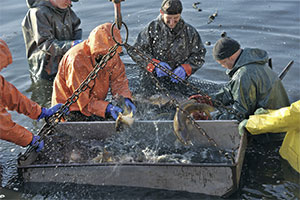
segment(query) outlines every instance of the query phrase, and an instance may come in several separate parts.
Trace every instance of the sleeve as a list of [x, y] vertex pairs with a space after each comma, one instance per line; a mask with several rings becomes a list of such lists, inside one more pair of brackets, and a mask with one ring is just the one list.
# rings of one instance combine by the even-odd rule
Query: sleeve
[[128, 80], [126, 76], [124, 63], [121, 60], [119, 56], [114, 60], [116, 61], [110, 78], [111, 90], [113, 95], [116, 96], [114, 95], [122, 96], [126, 98], [132, 99], [131, 92], [129, 89], [128, 82]]
[[0, 139], [15, 143], [16, 144], [24, 147], [28, 145], [32, 140], [32, 133], [23, 127], [19, 125], [12, 121], [11, 116], [5, 109], [0, 107]]
[[19, 125], [12, 121], [11, 116], [5, 109], [16, 111], [25, 115], [33, 119], [37, 119], [41, 112], [41, 107], [36, 103], [29, 99], [15, 88], [12, 84], [8, 82], [0, 75], [0, 138], [7, 141], [12, 142], [18, 145], [27, 146], [31, 142], [32, 138], [32, 133], [23, 127]]
[[229, 89], [228, 85], [225, 85], [225, 86], [221, 88], [218, 92], [211, 95], [212, 98], [217, 100], [221, 102], [226, 106], [234, 103], [234, 101], [232, 95], [230, 91], [230, 87]]
[[139, 33], [137, 38], [133, 46], [134, 48], [127, 48], [127, 52], [128, 54], [132, 59], [135, 62], [139, 65], [141, 66], [145, 66], [145, 68], [148, 64], [148, 62], [141, 58], [137, 52], [135, 51], [134, 50], [135, 47], [138, 51], [144, 52], [142, 53], [144, 54], [151, 59], [152, 59], [153, 55], [152, 57], [151, 38], [149, 32], [151, 32], [151, 27], [149, 24], [149, 26], [145, 28]]
[[189, 28], [189, 30], [193, 30], [189, 35], [191, 36], [190, 43], [189, 43], [187, 48], [190, 50], [190, 54], [186, 62], [184, 63], [182, 63], [182, 65], [186, 72], [188, 76], [189, 76], [194, 73], [199, 69], [202, 67], [205, 62], [206, 49], [205, 48], [203, 44], [200, 36], [196, 29], [192, 28]]
[[250, 116], [246, 125], [246, 128], [251, 134], [256, 135], [264, 133], [270, 132], [274, 133], [285, 132], [289, 130], [295, 129], [299, 127], [300, 121], [300, 101], [298, 101], [294, 103], [289, 107], [285, 107], [277, 110], [267, 110], [270, 112], [266, 114], [254, 115]]
[[16, 111], [21, 114], [23, 114], [31, 118], [32, 119], [37, 119], [41, 113], [41, 107], [35, 102], [31, 100], [21, 93], [15, 86], [8, 82], [0, 75], [0, 96], [1, 98], [0, 103], [1, 101], [0, 106], [1, 104], [4, 106], [9, 110]]
[[257, 95], [257, 90], [255, 85], [248, 73], [243, 72], [241, 71], [235, 78], [230, 81], [230, 86], [231, 86], [230, 90], [234, 101], [233, 106], [233, 108], [241, 114], [243, 114], [245, 118], [249, 118], [249, 115], [253, 114], [256, 108], [256, 102], [257, 98], [256, 93]]
[[82, 30], [83, 29], [79, 28], [81, 23], [80, 17], [79, 19], [76, 14], [71, 10], [72, 22], [73, 26], [73, 30], [74, 36], [73, 34], [73, 39], [76, 40], [82, 39]]
[[42, 11], [38, 10], [35, 10], [31, 12], [29, 21], [36, 23], [31, 23], [32, 29], [31, 27], [31, 31], [33, 31], [32, 35], [35, 37], [34, 40], [37, 43], [38, 49], [42, 50], [45, 54], [54, 55], [63, 55], [70, 49], [72, 45], [72, 41], [70, 40], [60, 41], [55, 38], [52, 27], [49, 20], [46, 15], [44, 15]]

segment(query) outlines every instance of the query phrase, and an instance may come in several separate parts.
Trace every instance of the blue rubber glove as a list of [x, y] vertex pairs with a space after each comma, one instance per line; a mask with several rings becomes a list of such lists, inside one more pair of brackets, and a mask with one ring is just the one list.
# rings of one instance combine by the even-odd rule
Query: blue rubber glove
[[[159, 77], [167, 76], [167, 74], [163, 71], [157, 67], [155, 67], [155, 70], [158, 78]], [[166, 69], [172, 70], [170, 69], [172, 69], [169, 65], [168, 63], [163, 62], [159, 62], [158, 64]]]
[[136, 107], [129, 98], [125, 98], [125, 105], [130, 108], [134, 115], [136, 112]]
[[56, 104], [56, 105], [48, 109], [49, 108], [44, 108], [43, 106], [42, 111], [38, 119], [36, 120], [38, 121], [43, 118], [52, 116], [52, 115], [58, 111], [63, 104]]
[[[185, 80], [186, 76], [186, 74], [185, 69], [181, 66], [177, 67], [173, 72], [175, 74], [180, 78], [184, 80]], [[171, 78], [171, 81], [174, 83], [178, 83], [178, 80], [174, 78]]]
[[74, 40], [72, 44], [72, 47], [75, 46], [83, 41], [84, 40]]
[[123, 111], [120, 107], [116, 106], [111, 105], [113, 104], [108, 104], [106, 109], [106, 113], [110, 114], [110, 115], [116, 120], [120, 112], [122, 113]]
[[40, 136], [34, 136], [34, 134], [31, 142], [30, 145], [36, 148], [36, 152], [40, 152], [43, 148], [44, 146], [44, 142], [45, 141], [41, 140], [39, 142]]

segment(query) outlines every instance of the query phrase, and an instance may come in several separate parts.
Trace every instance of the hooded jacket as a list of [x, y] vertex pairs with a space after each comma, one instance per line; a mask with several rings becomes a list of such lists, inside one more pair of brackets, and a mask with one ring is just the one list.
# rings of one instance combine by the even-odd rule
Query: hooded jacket
[[82, 31], [79, 27], [81, 22], [71, 8], [64, 9], [60, 9], [52, 5], [49, 0], [27, 0], [27, 4], [29, 9], [22, 22], [22, 28], [24, 40], [25, 41], [26, 53], [30, 71], [33, 82], [42, 79], [53, 80], [57, 72], [57, 68], [60, 61], [63, 56], [72, 46], [72, 42], [75, 40], [81, 39], [82, 35]]
[[254, 113], [257, 108], [276, 109], [290, 105], [288, 97], [281, 81], [275, 72], [267, 65], [268, 61], [268, 56], [266, 51], [258, 49], [244, 48], [232, 69], [225, 72], [229, 76], [230, 80], [220, 92], [215, 95], [215, 98], [223, 102], [224, 105], [233, 104], [233, 108], [242, 114], [246, 118]]
[[249, 118], [245, 127], [250, 133], [254, 135], [258, 135], [264, 133], [270, 133], [268, 132], [275, 133], [286, 132], [286, 134], [279, 152], [282, 158], [287, 160], [294, 169], [300, 174], [300, 112], [300, 100], [293, 103], [290, 107], [286, 107], [276, 110], [267, 110], [267, 113], [258, 115], [251, 115]]
[[[168, 63], [173, 70], [182, 65], [186, 72], [187, 78], [190, 76], [203, 66], [206, 52], [200, 36], [196, 29], [181, 19], [179, 21], [174, 29], [171, 29], [163, 22], [161, 14], [158, 18], [149, 23], [149, 25], [140, 32], [133, 46], [143, 53], [149, 58]], [[142, 69], [140, 76], [139, 75], [141, 84], [139, 92], [145, 92], [149, 95], [156, 93], [156, 89], [150, 77]], [[137, 64], [143, 68], [147, 68], [148, 61], [141, 59], [139, 55], [134, 52], [132, 48], [128, 48], [127, 51], [130, 56]], [[157, 78], [164, 87], [176, 91], [183, 90], [183, 88], [177, 88], [180, 86], [171, 82], [169, 77]]]
[[[23, 127], [19, 125], [12, 121], [11, 116], [6, 110], [16, 111], [25, 115], [33, 119], [37, 119], [41, 113], [41, 107], [36, 103], [27, 98], [26, 96], [19, 92], [15, 86], [5, 80], [3, 76], [0, 75], [0, 139], [15, 143], [15, 144], [23, 146], [27, 146], [32, 140], [32, 133]], [[0, 39], [0, 71], [7, 66], [12, 63], [12, 57], [9, 49], [7, 45], [4, 41]]]
[[[74, 47], [67, 52], [60, 63], [58, 73], [54, 81], [52, 99], [52, 105], [59, 103], [65, 103], [66, 101], [74, 92], [86, 78], [91, 71], [93, 70], [96, 63], [95, 59], [108, 53], [110, 47], [116, 45], [110, 33], [111, 29], [111, 23], [106, 23], [95, 28], [90, 34], [87, 40], [84, 41]], [[112, 95], [121, 96], [131, 99], [131, 93], [128, 87], [128, 81], [125, 72], [125, 67], [118, 54], [123, 50], [119, 47], [116, 54], [108, 61], [104, 69], [99, 71], [95, 80], [91, 81], [88, 88], [82, 93], [80, 95], [77, 101], [70, 106], [70, 111], [78, 111], [87, 116], [96, 115], [105, 118], [105, 114], [106, 108], [109, 102], [105, 101], [105, 100], [110, 88]], [[120, 32], [116, 29], [114, 29], [114, 35], [117, 41], [121, 41]]]
[[[161, 14], [157, 19], [151, 22], [144, 30], [140, 32], [134, 45], [137, 48], [152, 58], [168, 63], [173, 70], [183, 64], [187, 64], [184, 67], [187, 74], [189, 76], [194, 73], [204, 64], [204, 59], [206, 52], [200, 36], [195, 28], [188, 24], [181, 18], [174, 29], [171, 29], [163, 22]], [[143, 66], [147, 66], [148, 63], [139, 59], [137, 56], [132, 55], [133, 60], [138, 63], [142, 64]]]

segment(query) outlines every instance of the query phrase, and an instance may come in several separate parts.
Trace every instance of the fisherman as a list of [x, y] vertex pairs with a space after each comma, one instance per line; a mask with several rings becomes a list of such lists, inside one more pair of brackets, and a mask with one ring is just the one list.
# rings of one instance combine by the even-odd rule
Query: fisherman
[[250, 115], [249, 119], [246, 119], [241, 122], [239, 126], [239, 131], [241, 135], [246, 134], [244, 133], [249, 132], [253, 135], [257, 135], [265, 133], [275, 133], [286, 132], [282, 145], [279, 151], [282, 158], [288, 161], [291, 166], [299, 173], [300, 173], [300, 119], [300, 100], [293, 103], [288, 107], [284, 107], [277, 110], [273, 110], [260, 108], [256, 111], [255, 110], [255, 115]]
[[[109, 90], [110, 90], [114, 98], [124, 97], [126, 106], [130, 108], [135, 114], [136, 108], [131, 99], [131, 92], [128, 86], [128, 81], [125, 72], [125, 67], [118, 54], [122, 52], [122, 47], [118, 47], [117, 52], [107, 63], [104, 68], [99, 71], [97, 78], [90, 82], [87, 89], [81, 93], [77, 101], [70, 106], [70, 114], [66, 117], [65, 121], [89, 121], [102, 120], [111, 116], [116, 120], [119, 114], [123, 109], [107, 101], [106, 100]], [[61, 60], [58, 73], [54, 81], [52, 99], [52, 105], [59, 103], [65, 103], [67, 100], [94, 69], [95, 64], [100, 61], [102, 57], [108, 53], [110, 48], [116, 44], [112, 37], [111, 32], [112, 23], [105, 23], [95, 28], [90, 34], [87, 40], [84, 41], [68, 51]], [[114, 27], [114, 36], [117, 41], [121, 41], [120, 31]]]
[[[58, 104], [48, 109], [40, 106], [36, 103], [29, 99], [24, 95], [13, 85], [5, 80], [3, 76], [0, 75], [0, 139], [15, 143], [16, 144], [25, 147], [29, 145], [37, 147], [36, 151], [41, 151], [44, 145], [44, 141], [39, 139], [40, 137], [34, 135], [28, 130], [12, 121], [11, 116], [6, 110], [16, 111], [25, 115], [33, 119], [37, 119], [38, 121], [43, 118], [49, 117], [59, 110], [62, 104]], [[12, 56], [10, 51], [7, 45], [4, 41], [0, 39], [0, 71], [7, 66], [12, 63]]]
[[[58, 70], [59, 63], [64, 54], [72, 47], [81, 42], [82, 32], [81, 28], [79, 28], [81, 21], [71, 8], [71, 0], [27, 0], [27, 4], [29, 9], [22, 23], [22, 30], [25, 43], [27, 58], [30, 69], [31, 78], [34, 83], [41, 79], [53, 81], [54, 78]], [[76, 2], [79, 0], [72, 0], [72, 2]]]
[[[230, 80], [219, 92], [211, 97], [220, 101], [225, 105], [233, 105], [233, 108], [242, 115], [242, 118], [247, 118], [254, 113], [255, 110], [259, 108], [270, 109], [277, 109], [290, 105], [288, 97], [281, 81], [276, 74], [268, 65], [268, 55], [266, 51], [255, 48], [246, 48], [242, 49], [237, 41], [229, 37], [224, 37], [217, 41], [213, 48], [213, 57], [221, 66], [227, 69], [226, 74], [229, 76]], [[219, 118], [225, 117], [223, 115]]]
[[[180, 0], [163, 0], [158, 18], [149, 23], [149, 25], [142, 30], [139, 34], [134, 45], [133, 46], [134, 48], [127, 48], [127, 52], [136, 63], [142, 67], [146, 68], [148, 72], [153, 74], [165, 88], [178, 92], [183, 91], [187, 87], [180, 87], [179, 80], [174, 77], [171, 77], [162, 70], [150, 63], [140, 58], [138, 54], [135, 53], [134, 49], [135, 48], [143, 53], [164, 68], [171, 71], [181, 79], [186, 80], [203, 65], [206, 52], [200, 36], [196, 29], [192, 26], [188, 24], [182, 19], [181, 15], [183, 7]], [[147, 95], [152, 95], [157, 93], [155, 84], [151, 84], [151, 79], [143, 70], [140, 76], [141, 80], [140, 91], [136, 93], [143, 93]]]

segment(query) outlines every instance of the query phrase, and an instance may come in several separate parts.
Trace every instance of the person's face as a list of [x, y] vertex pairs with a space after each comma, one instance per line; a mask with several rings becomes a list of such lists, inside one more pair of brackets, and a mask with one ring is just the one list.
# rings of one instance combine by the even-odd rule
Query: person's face
[[232, 69], [234, 64], [234, 60], [230, 57], [228, 58], [226, 58], [222, 60], [217, 60], [218, 63], [223, 67], [228, 69]]
[[160, 11], [162, 18], [163, 21], [168, 27], [172, 29], [175, 28], [175, 27], [179, 21], [181, 17], [181, 14], [170, 15], [166, 14], [165, 14], [161, 11]]
[[65, 9], [71, 5], [71, 0], [50, 0], [50, 1], [54, 6], [59, 8], [61, 9]]

